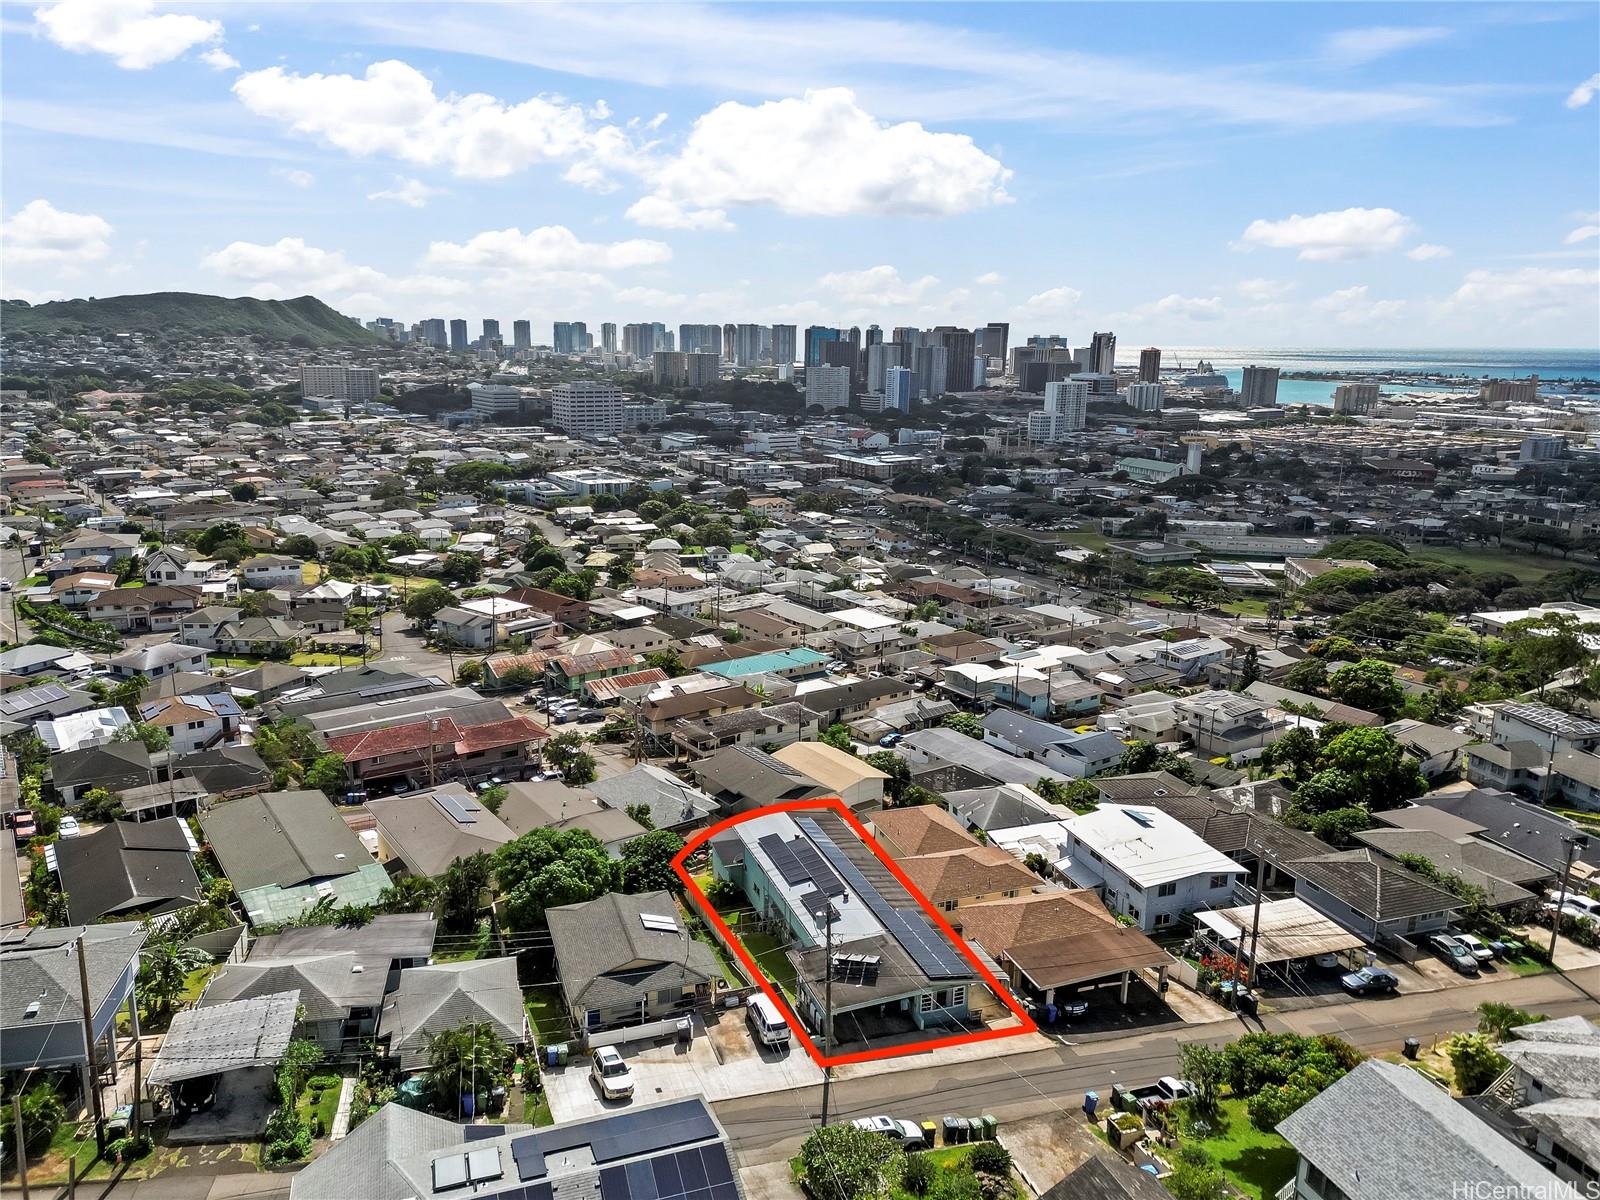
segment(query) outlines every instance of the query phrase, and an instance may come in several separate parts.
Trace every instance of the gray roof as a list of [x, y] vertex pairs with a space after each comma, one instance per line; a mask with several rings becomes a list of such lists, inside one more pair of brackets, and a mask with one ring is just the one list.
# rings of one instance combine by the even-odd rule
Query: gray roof
[[1513, 1031], [1513, 1039], [1500, 1047], [1502, 1055], [1523, 1070], [1539, 1079], [1545, 1097], [1588, 1100], [1597, 1116], [1600, 1112], [1593, 1103], [1600, 1100], [1600, 1027], [1581, 1015], [1519, 1027]]
[[434, 1034], [459, 1029], [469, 1024], [489, 1025], [508, 1046], [520, 1046], [530, 1041], [515, 959], [508, 957], [428, 965], [401, 971], [398, 988], [386, 999], [379, 1023], [379, 1034], [388, 1038], [390, 1056], [399, 1059], [402, 1071], [420, 1070], [428, 1064], [428, 1039]]
[[171, 1084], [191, 1078], [258, 1066], [273, 1066], [280, 1062], [293, 1034], [300, 994], [294, 990], [187, 1010], [174, 1015], [146, 1081], [152, 1085]]
[[267, 886], [291, 887], [315, 880], [351, 874], [373, 859], [322, 792], [301, 790], [264, 793], [236, 799], [217, 806], [203, 817], [203, 830], [225, 873], [239, 892]]
[[50, 778], [58, 789], [81, 784], [104, 787], [115, 792], [127, 786], [150, 783], [154, 777], [149, 753], [141, 741], [132, 740], [124, 742], [113, 742], [52, 755], [49, 764]]
[[1088, 760], [1093, 760], [1123, 752], [1123, 743], [1112, 734], [1101, 731], [1082, 733], [1005, 709], [994, 709], [985, 716], [982, 723], [985, 730], [1003, 738], [1026, 751], [1037, 752], [1052, 750]]
[[1103, 1154], [1097, 1154], [1084, 1161], [1079, 1167], [1041, 1195], [1040, 1200], [1171, 1200], [1171, 1193], [1152, 1175], [1120, 1159]]
[[1430, 883], [1420, 876], [1368, 849], [1356, 849], [1294, 860], [1284, 865], [1290, 873], [1341, 900], [1356, 913], [1380, 922], [1416, 915], [1455, 911], [1464, 907], [1464, 902], [1451, 893]]
[[[635, 1003], [650, 993], [706, 983], [720, 973], [712, 948], [690, 935], [672, 897], [665, 891], [626, 895], [611, 893], [588, 902], [552, 908], [546, 914], [567, 1002], [573, 1010], [610, 1008]], [[641, 914], [670, 916], [678, 927], [672, 932], [645, 929]]]
[[1356, 833], [1356, 839], [1395, 860], [1406, 854], [1421, 854], [1442, 871], [1458, 876], [1468, 883], [1484, 888], [1491, 905], [1498, 906], [1536, 898], [1534, 894], [1514, 881], [1527, 874], [1527, 861], [1491, 845], [1469, 839], [1460, 843], [1431, 831], [1388, 828], [1380, 828]]
[[651, 823], [655, 828], [672, 829], [699, 822], [718, 811], [719, 806], [705, 791], [684, 782], [668, 771], [653, 764], [642, 764], [622, 774], [590, 783], [587, 790], [612, 809], [624, 810], [632, 805], [643, 804], [649, 806]]
[[454, 862], [480, 852], [491, 853], [517, 836], [493, 813], [487, 810], [471, 791], [457, 782], [418, 792], [368, 801], [366, 808], [376, 822], [382, 839], [412, 874], [432, 878], [443, 875]]
[[519, 781], [506, 784], [506, 797], [501, 806], [499, 816], [517, 837], [533, 829], [547, 827], [577, 815], [601, 812], [601, 806], [587, 790], [571, 788], [557, 780], [543, 781]]
[[969, 825], [989, 832], [1062, 819], [1071, 814], [1066, 810], [1030, 799], [1018, 790], [1021, 785], [1001, 785], [960, 790], [944, 793], [949, 810]]
[[810, 777], [752, 746], [736, 745], [722, 748], [694, 764], [696, 775], [713, 795], [737, 801], [741, 800], [762, 804], [791, 799], [809, 798], [826, 794], [827, 790]]
[[197, 656], [204, 659], [208, 653], [205, 649], [176, 642], [167, 642], [143, 648], [136, 648], [111, 657], [107, 661], [113, 665], [125, 667], [141, 672], [193, 659]]
[[254, 954], [247, 962], [225, 964], [212, 976], [198, 1005], [203, 1008], [232, 1001], [291, 991], [297, 991], [306, 1022], [345, 1020], [353, 1007], [376, 1007], [383, 999], [388, 969], [371, 969], [358, 955], [346, 952], [263, 958]]
[[[0, 939], [0, 1029], [82, 1021], [82, 992], [74, 943], [80, 931], [83, 935], [90, 995], [98, 1012], [147, 939], [147, 931], [141, 922], [117, 922], [94, 925], [53, 928], [32, 927], [8, 931]], [[0, 1065], [8, 1069], [31, 1064], [9, 1062], [0, 1052]], [[26, 1016], [28, 1007], [37, 1000], [41, 1006], [33, 1017]]]
[[1474, 740], [1472, 735], [1411, 719], [1393, 721], [1384, 727], [1390, 733], [1403, 745], [1415, 747], [1425, 757], [1460, 751]]
[[331, 925], [288, 927], [280, 932], [255, 939], [251, 953], [262, 958], [322, 953], [350, 952], [374, 964], [389, 964], [404, 960], [426, 960], [431, 955], [437, 927], [437, 920], [430, 912], [378, 915], [365, 924], [353, 928]]
[[[440, 1151], [463, 1144], [463, 1127], [443, 1118], [389, 1103], [367, 1118], [346, 1137], [290, 1179], [291, 1200], [348, 1200], [357, 1196], [365, 1200], [411, 1200], [430, 1195], [427, 1159]], [[417, 1183], [409, 1176], [416, 1170]]]
[[[1555, 871], [1563, 869], [1566, 859], [1567, 847], [1563, 839], [1580, 831], [1574, 823], [1547, 809], [1521, 800], [1511, 794], [1487, 789], [1475, 789], [1467, 792], [1433, 792], [1419, 799], [1418, 803], [1450, 813], [1482, 826], [1479, 838], [1527, 857]], [[1600, 868], [1600, 839], [1592, 839], [1589, 848], [1579, 851], [1578, 858]]]
[[1600, 721], [1570, 714], [1546, 705], [1529, 703], [1506, 703], [1498, 710], [1507, 717], [1561, 737], [1572, 738], [1584, 738], [1600, 736]]
[[75, 922], [93, 922], [111, 913], [139, 913], [152, 915], [189, 907], [197, 901], [200, 882], [193, 866], [190, 837], [183, 822], [173, 816], [145, 822], [116, 821], [76, 838], [58, 839], [55, 850], [61, 885], [68, 898], [69, 918]]
[[951, 729], [937, 727], [915, 731], [906, 735], [897, 749], [913, 749], [941, 763], [966, 766], [999, 782], [1023, 783], [1031, 787], [1040, 779], [1050, 779], [1063, 783], [1070, 782], [1069, 777], [1035, 762], [1019, 758]]
[[1399, 1196], [1448, 1197], [1465, 1180], [1490, 1185], [1503, 1194], [1576, 1199], [1577, 1193], [1418, 1072], [1408, 1067], [1368, 1059], [1278, 1124], [1278, 1132], [1352, 1200], [1391, 1200]]

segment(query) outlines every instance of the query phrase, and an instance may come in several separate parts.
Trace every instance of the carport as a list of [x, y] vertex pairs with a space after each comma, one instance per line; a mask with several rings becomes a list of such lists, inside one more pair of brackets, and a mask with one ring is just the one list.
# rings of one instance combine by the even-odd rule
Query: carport
[[1253, 949], [1252, 977], [1259, 967], [1268, 967], [1329, 954], [1337, 954], [1365, 946], [1365, 942], [1297, 897], [1263, 902], [1259, 910], [1259, 929], [1255, 931], [1256, 911], [1251, 905], [1196, 913], [1200, 936], [1222, 951], [1250, 963]]
[[294, 990], [188, 1010], [175, 1015], [149, 1075], [148, 1087], [165, 1089], [173, 1097], [175, 1113], [168, 1140], [177, 1144], [248, 1140], [261, 1136], [272, 1108], [272, 1074], [292, 1039], [300, 993]]

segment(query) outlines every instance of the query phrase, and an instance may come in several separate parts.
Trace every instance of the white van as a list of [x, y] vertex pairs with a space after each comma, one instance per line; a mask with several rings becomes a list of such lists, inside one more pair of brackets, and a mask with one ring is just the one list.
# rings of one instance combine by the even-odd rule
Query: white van
[[790, 1029], [773, 1001], [764, 994], [758, 993], [748, 998], [746, 1006], [747, 1022], [757, 1042], [764, 1045], [782, 1048], [789, 1046], [791, 1033]]

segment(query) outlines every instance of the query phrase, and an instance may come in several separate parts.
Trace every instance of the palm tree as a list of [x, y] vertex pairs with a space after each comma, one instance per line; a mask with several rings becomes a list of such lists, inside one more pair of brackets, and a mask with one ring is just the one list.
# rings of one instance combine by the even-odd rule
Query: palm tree
[[153, 1018], [169, 1016], [177, 999], [185, 989], [189, 974], [209, 964], [210, 956], [198, 948], [186, 946], [170, 938], [148, 941], [141, 952], [137, 986]]

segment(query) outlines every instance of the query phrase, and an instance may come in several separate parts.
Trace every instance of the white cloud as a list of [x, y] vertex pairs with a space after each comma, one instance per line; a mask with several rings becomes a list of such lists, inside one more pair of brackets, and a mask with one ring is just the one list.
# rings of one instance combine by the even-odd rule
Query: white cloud
[[431, 243], [426, 260], [440, 267], [500, 270], [601, 272], [655, 265], [671, 260], [671, 247], [657, 240], [633, 239], [610, 243], [584, 243], [565, 226], [544, 226], [524, 234], [518, 227], [479, 233], [463, 244], [442, 241]]
[[244, 73], [234, 82], [233, 91], [250, 111], [360, 157], [384, 155], [420, 165], [443, 167], [462, 177], [501, 178], [539, 164], [566, 163], [576, 169], [568, 177], [587, 186], [603, 185], [612, 169], [636, 168], [636, 151], [625, 133], [613, 125], [594, 125], [581, 105], [537, 96], [513, 105], [482, 93], [439, 96], [425, 74], [402, 61], [388, 60], [368, 65], [364, 75], [298, 75], [279, 67]]
[[939, 288], [939, 279], [930, 275], [908, 281], [901, 278], [897, 269], [886, 264], [861, 270], [829, 273], [817, 278], [814, 289], [827, 302], [835, 302], [844, 307], [900, 307], [921, 303]]
[[997, 272], [991, 271], [978, 276], [975, 278], [974, 282], [982, 286], [995, 286], [1003, 282], [1003, 276]]
[[1372, 300], [1367, 285], [1357, 285], [1335, 291], [1312, 302], [1311, 309], [1340, 325], [1359, 325], [1396, 318], [1404, 312], [1406, 306], [1403, 300]]
[[1406, 257], [1414, 261], [1423, 261], [1451, 256], [1453, 252], [1450, 248], [1442, 245], [1427, 243], [1421, 243], [1406, 252]]
[[1235, 286], [1235, 290], [1241, 298], [1251, 302], [1262, 303], [1282, 298], [1294, 288], [1293, 282], [1273, 280], [1264, 278], [1251, 278], [1239, 281]]
[[367, 193], [366, 199], [391, 201], [415, 208], [423, 208], [432, 197], [441, 194], [443, 190], [426, 184], [414, 178], [396, 176], [392, 187]]
[[11, 265], [36, 264], [60, 267], [72, 267], [104, 259], [110, 252], [110, 239], [114, 231], [110, 224], [98, 215], [74, 213], [58, 210], [47, 200], [37, 199], [30, 202], [0, 224], [0, 257]]
[[1369, 62], [1410, 48], [1443, 40], [1451, 35], [1451, 29], [1440, 27], [1372, 26], [1341, 31], [1330, 35], [1325, 42], [1326, 53], [1332, 58], [1351, 65]]
[[1600, 270], [1585, 268], [1550, 268], [1530, 266], [1501, 271], [1480, 269], [1467, 272], [1462, 283], [1446, 302], [1446, 308], [1474, 310], [1492, 318], [1498, 324], [1513, 322], [1525, 323], [1534, 318], [1567, 313], [1593, 312], [1600, 292]]
[[226, 51], [218, 47], [212, 47], [201, 52], [198, 57], [202, 62], [216, 70], [224, 70], [237, 69], [240, 65], [239, 61]]
[[1172, 318], [1194, 321], [1206, 321], [1217, 320], [1224, 316], [1222, 297], [1187, 297], [1177, 293], [1172, 293], [1160, 299], [1135, 308], [1126, 314], [1131, 320], [1139, 321], [1163, 318]]
[[675, 293], [656, 288], [644, 286], [633, 286], [615, 290], [613, 294], [616, 301], [623, 304], [633, 304], [643, 306], [682, 306], [688, 302], [688, 296], [682, 293]]
[[1012, 173], [965, 135], [933, 132], [914, 122], [886, 125], [859, 106], [849, 88], [809, 90], [803, 96], [750, 105], [729, 100], [698, 118], [679, 155], [650, 171], [656, 197], [687, 212], [767, 204], [791, 214], [812, 216], [897, 215], [946, 216], [1009, 202], [1004, 186]]
[[111, 56], [118, 66], [132, 70], [142, 70], [173, 60], [195, 47], [219, 41], [225, 32], [220, 22], [187, 14], [154, 12], [154, 0], [63, 0], [55, 4], [40, 7], [33, 12], [38, 26], [50, 41], [74, 53], [99, 53]]
[[1596, 73], [1580, 84], [1566, 97], [1565, 106], [1570, 109], [1576, 109], [1584, 107], [1600, 92], [1600, 73]]
[[593, 119], [598, 120], [607, 120], [613, 115], [609, 105], [603, 98], [596, 101], [587, 114]]
[[274, 167], [270, 173], [295, 187], [303, 189], [311, 187], [315, 182], [315, 178], [312, 173], [303, 169], [283, 167]]
[[656, 195], [642, 197], [627, 209], [625, 216], [639, 224], [656, 228], [695, 230], [729, 231], [735, 228], [722, 208], [686, 209], [675, 201]]
[[373, 267], [351, 263], [342, 251], [331, 251], [308, 245], [302, 237], [284, 237], [272, 245], [237, 241], [204, 256], [199, 265], [225, 278], [249, 284], [256, 294], [277, 295], [317, 294], [325, 299], [330, 295], [349, 300], [367, 300], [374, 296], [393, 298], [397, 293], [430, 297], [462, 294], [469, 288], [462, 280], [432, 275], [392, 276]]
[[1573, 245], [1592, 239], [1600, 237], [1600, 224], [1587, 224], [1574, 229], [1564, 237], [1564, 244]]
[[1299, 259], [1309, 261], [1331, 261], [1365, 256], [1396, 249], [1414, 232], [1414, 224], [1393, 208], [1352, 208], [1306, 216], [1295, 214], [1278, 221], [1256, 219], [1246, 228], [1236, 248], [1266, 247], [1297, 250]]
[[1064, 286], [1060, 286], [1029, 296], [1023, 307], [1032, 310], [1055, 312], [1073, 309], [1082, 299], [1084, 295], [1080, 290]]

